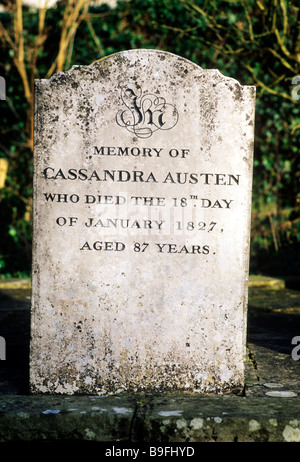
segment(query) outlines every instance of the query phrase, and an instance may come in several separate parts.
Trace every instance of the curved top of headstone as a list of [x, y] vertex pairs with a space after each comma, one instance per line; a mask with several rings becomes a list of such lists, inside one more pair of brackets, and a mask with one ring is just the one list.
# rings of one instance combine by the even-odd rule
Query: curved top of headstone
[[131, 73], [139, 68], [144, 68], [148, 66], [152, 67], [151, 76], [149, 73], [149, 78], [155, 78], [155, 72], [166, 70], [166, 77], [171, 74], [176, 76], [177, 79], [184, 80], [188, 77], [190, 73], [200, 76], [204, 74], [208, 76], [216, 82], [230, 82], [242, 86], [236, 79], [224, 75], [217, 69], [204, 69], [197, 64], [185, 58], [170, 52], [151, 49], [131, 49], [133, 50], [120, 51], [104, 57], [88, 65], [74, 65], [71, 69], [53, 75], [49, 80], [54, 81], [63, 74], [76, 77], [78, 75], [81, 79], [84, 75], [89, 81], [89, 76], [108, 77], [112, 72], [121, 76], [125, 70], [127, 78], [130, 73], [130, 69], [132, 69]]
[[[239, 111], [244, 111], [247, 118], [252, 124], [252, 115], [255, 87], [242, 85], [235, 79], [225, 76], [218, 69], [204, 69], [185, 58], [169, 52], [149, 49], [137, 49], [114, 53], [88, 65], [76, 65], [67, 71], [54, 74], [49, 80], [37, 80], [35, 97], [37, 106], [42, 94], [48, 109], [43, 118], [49, 117], [51, 106], [56, 114], [55, 118], [69, 126], [72, 120], [76, 120], [76, 128], [85, 132], [85, 144], [91, 136], [95, 136], [99, 126], [108, 130], [120, 127], [135, 137], [147, 138], [151, 136], [155, 127], [157, 143], [159, 134], [162, 134], [176, 126], [177, 133], [189, 137], [192, 130], [193, 137], [197, 137], [202, 127], [206, 127], [205, 136], [215, 137], [215, 128], [229, 124], [234, 131], [239, 130]], [[36, 123], [43, 123], [40, 118]], [[54, 127], [59, 128], [60, 122]], [[154, 121], [153, 117], [159, 119]]]

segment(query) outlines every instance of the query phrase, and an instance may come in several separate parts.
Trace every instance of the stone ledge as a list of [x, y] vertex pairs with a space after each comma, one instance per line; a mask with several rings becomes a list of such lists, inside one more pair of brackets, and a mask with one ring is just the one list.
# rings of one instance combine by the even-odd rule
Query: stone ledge
[[31, 279], [29, 278], [20, 279], [16, 278], [12, 278], [10, 279], [0, 279], [0, 289], [30, 289], [31, 287]]
[[1, 395], [0, 400], [0, 442], [27, 441], [41, 441], [54, 442], [67, 441], [130, 442], [134, 443], [211, 442], [300, 442], [300, 398], [248, 398], [236, 396], [207, 396], [195, 397], [178, 395], [174, 396], [87, 396], [55, 396], [39, 395], [31, 396]]
[[284, 279], [275, 278], [266, 276], [255, 275], [251, 275], [249, 278], [249, 282], [248, 284], [249, 288], [255, 287], [262, 288], [283, 289], [286, 287]]

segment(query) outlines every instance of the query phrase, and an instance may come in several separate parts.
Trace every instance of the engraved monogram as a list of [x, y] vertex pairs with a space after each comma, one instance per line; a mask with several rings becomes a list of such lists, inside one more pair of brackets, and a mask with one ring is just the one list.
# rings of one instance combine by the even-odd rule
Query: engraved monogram
[[154, 132], [158, 130], [169, 130], [177, 124], [179, 116], [178, 112], [175, 106], [166, 102], [165, 98], [149, 93], [143, 93], [141, 87], [137, 85], [129, 85], [121, 89], [121, 98], [127, 109], [119, 110], [116, 116], [116, 121], [119, 126], [123, 127], [140, 138], [150, 138]]

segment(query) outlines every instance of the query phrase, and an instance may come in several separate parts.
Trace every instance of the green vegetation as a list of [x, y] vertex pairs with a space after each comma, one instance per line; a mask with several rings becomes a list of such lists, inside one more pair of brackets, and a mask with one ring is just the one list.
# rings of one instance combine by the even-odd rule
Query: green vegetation
[[30, 10], [22, 6], [21, 0], [17, 0], [7, 4], [7, 12], [0, 14], [0, 74], [6, 78], [6, 101], [1, 101], [0, 176], [0, 276], [22, 276], [30, 273], [31, 251], [33, 119], [33, 87], [35, 78], [49, 78], [53, 73], [68, 69], [74, 64], [87, 65], [103, 56], [126, 49], [151, 48], [169, 51], [185, 57], [205, 68], [217, 68], [225, 75], [236, 78], [241, 84], [255, 84], [257, 89], [254, 180], [253, 193], [252, 240], [251, 254], [252, 270], [276, 274], [293, 273], [300, 269], [300, 190], [299, 186], [300, 170], [300, 8], [297, 0], [229, 0], [225, 1], [185, 0], [135, 0], [120, 2], [115, 10], [105, 6], [88, 8], [88, 0], [60, 1], [57, 8], [49, 10]]

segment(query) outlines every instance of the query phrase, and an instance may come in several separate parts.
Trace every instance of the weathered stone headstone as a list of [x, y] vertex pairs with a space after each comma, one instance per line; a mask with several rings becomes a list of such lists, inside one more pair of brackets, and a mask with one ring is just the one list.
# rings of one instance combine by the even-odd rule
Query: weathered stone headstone
[[34, 238], [33, 245], [31, 370], [30, 379], [32, 392], [81, 393], [98, 394], [147, 390], [185, 390], [195, 392], [219, 392], [243, 386], [246, 342], [246, 322], [255, 89], [224, 76], [217, 70], [204, 70], [184, 58], [165, 52], [150, 50], [132, 50], [109, 56], [86, 67], [76, 66], [67, 72], [56, 74], [50, 80], [36, 80], [35, 107]]

